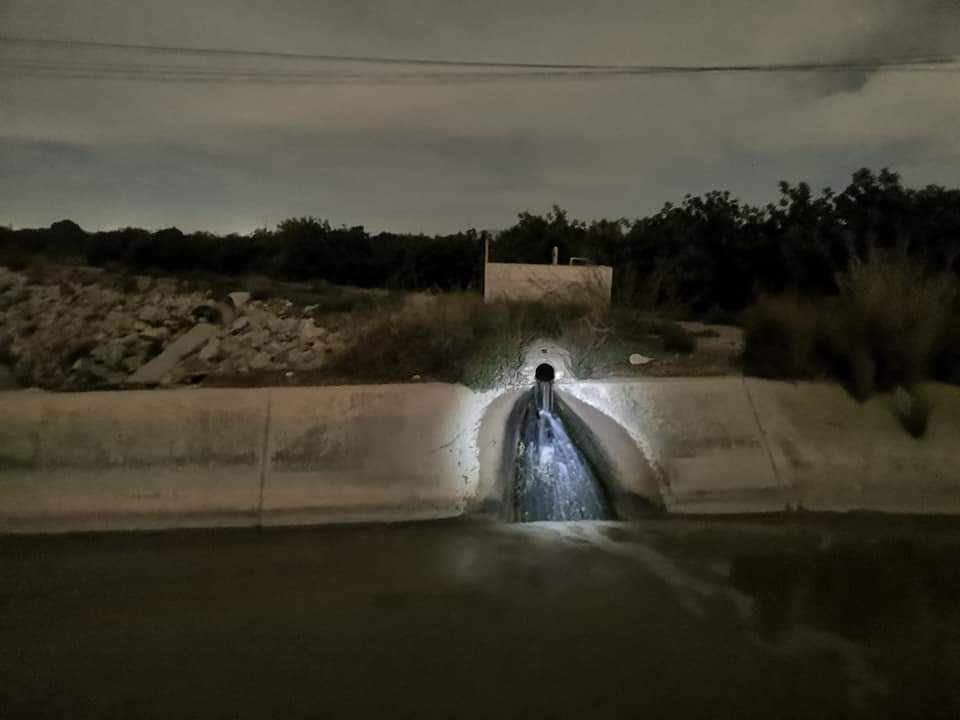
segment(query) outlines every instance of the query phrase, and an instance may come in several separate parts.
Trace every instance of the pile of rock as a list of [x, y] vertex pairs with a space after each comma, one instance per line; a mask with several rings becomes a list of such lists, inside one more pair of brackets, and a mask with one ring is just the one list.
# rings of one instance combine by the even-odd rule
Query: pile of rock
[[241, 373], [277, 370], [301, 371], [320, 368], [343, 341], [315, 324], [311, 308], [299, 308], [286, 301], [255, 302], [244, 293], [234, 293], [227, 302], [216, 302], [210, 292], [187, 291], [179, 281], [123, 277], [93, 269], [58, 269], [46, 271], [42, 280], [0, 267], [0, 364], [11, 367], [19, 385], [59, 389], [77, 389], [127, 384], [132, 376], [198, 323], [208, 322], [219, 325], [206, 342], [180, 360], [163, 382], [178, 382], [202, 373]]
[[322, 368], [331, 354], [342, 345], [339, 336], [316, 324], [309, 308], [298, 308], [288, 301], [259, 302], [250, 300], [238, 308], [236, 317], [226, 324], [218, 335], [212, 338], [190, 359], [183, 366], [183, 373], [210, 372], [227, 374], [282, 370], [295, 371], [314, 370]]
[[176, 282], [141, 279], [131, 293], [113, 286], [113, 277], [94, 271], [50, 271], [42, 283], [31, 283], [27, 275], [0, 269], [0, 361], [12, 365], [18, 381], [21, 385], [54, 388], [77, 388], [121, 382], [150, 358], [159, 353], [167, 342], [192, 324], [190, 309], [205, 299], [201, 293], [187, 294], [176, 293]]

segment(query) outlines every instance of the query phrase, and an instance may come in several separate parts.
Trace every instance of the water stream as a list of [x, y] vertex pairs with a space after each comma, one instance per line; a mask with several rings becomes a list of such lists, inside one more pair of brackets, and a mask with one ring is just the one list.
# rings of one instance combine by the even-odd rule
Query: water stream
[[603, 520], [616, 519], [602, 486], [589, 464], [572, 441], [561, 419], [554, 411], [543, 409], [538, 411], [536, 394], [525, 414], [517, 453], [515, 490], [514, 497], [516, 522], [591, 520]]

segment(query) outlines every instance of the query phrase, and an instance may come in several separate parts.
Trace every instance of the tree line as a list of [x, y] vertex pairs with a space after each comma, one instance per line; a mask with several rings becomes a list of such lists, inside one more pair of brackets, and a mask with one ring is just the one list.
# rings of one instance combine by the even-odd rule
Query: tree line
[[960, 190], [933, 185], [918, 189], [904, 187], [896, 172], [861, 169], [843, 190], [813, 192], [808, 184], [780, 182], [778, 200], [764, 206], [750, 205], [720, 191], [685, 198], [645, 218], [584, 222], [572, 219], [558, 206], [544, 215], [521, 213], [515, 225], [494, 234], [471, 230], [448, 235], [369, 233], [362, 227], [335, 227], [325, 220], [309, 217], [288, 219], [272, 230], [259, 230], [248, 235], [181, 232], [177, 227], [152, 231], [134, 228], [88, 233], [68, 219], [44, 229], [0, 229], [0, 259], [8, 261], [34, 257], [79, 261], [98, 266], [121, 266], [132, 271], [165, 273], [204, 272], [231, 275], [257, 273], [282, 279], [413, 290], [448, 290], [480, 288], [484, 242], [489, 238], [492, 261], [548, 263], [553, 247], [558, 247], [561, 264], [576, 256], [614, 267], [614, 298], [623, 304], [679, 304], [699, 313], [715, 310], [736, 312], [751, 304], [758, 295], [794, 290], [804, 295], [828, 295], [837, 292], [836, 277], [854, 259], [879, 249], [919, 259], [932, 271], [960, 272]]

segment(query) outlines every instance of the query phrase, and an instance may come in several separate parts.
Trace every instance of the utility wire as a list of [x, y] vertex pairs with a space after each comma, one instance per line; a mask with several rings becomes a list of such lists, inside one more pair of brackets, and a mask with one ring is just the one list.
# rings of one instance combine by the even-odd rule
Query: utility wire
[[122, 43], [0, 35], [0, 44], [15, 46], [51, 47], [96, 50], [109, 50], [184, 55], [234, 57], [329, 62], [467, 67], [570, 70], [654, 70], [677, 71], [744, 71], [774, 69], [810, 69], [831, 68], [844, 65], [875, 67], [894, 65], [925, 65], [957, 63], [960, 59], [960, 55], [946, 53], [880, 58], [865, 58], [829, 61], [765, 64], [690, 65], [585, 64], [508, 62], [357, 55], [314, 54], [268, 51]]
[[224, 59], [263, 59], [320, 63], [351, 63], [384, 66], [430, 66], [430, 70], [367, 71], [339, 73], [314, 69], [294, 70], [275, 67], [232, 67], [125, 61], [116, 58], [77, 61], [53, 58], [0, 57], [0, 76], [13, 77], [67, 79], [111, 79], [135, 81], [284, 84], [415, 83], [476, 81], [589, 79], [631, 76], [709, 74], [724, 73], [868, 72], [960, 72], [960, 55], [940, 54], [811, 62], [725, 65], [636, 65], [544, 64], [364, 56], [308, 54], [100, 42], [4, 36], [0, 34], [0, 47], [26, 49], [69, 49], [82, 52], [109, 51], [143, 55], [162, 54], [183, 57], [218, 57]]
[[[226, 69], [168, 66], [109, 64], [13, 62], [0, 65], [0, 75], [18, 77], [69, 79], [113, 79], [155, 81], [172, 81], [279, 84], [360, 83], [381, 83], [430, 82], [447, 83], [461, 81], [548, 80], [570, 80], [599, 79], [624, 76], [641, 76], [690, 74], [686, 72], [664, 69], [624, 71], [521, 71], [506, 72], [474, 71], [420, 72], [310, 72], [264, 71], [253, 69]], [[917, 66], [883, 67], [882, 72], [960, 72], [960, 65], [927, 67]], [[820, 68], [819, 72], [877, 71], [874, 66], [845, 66]], [[783, 72], [770, 68], [767, 72]]]

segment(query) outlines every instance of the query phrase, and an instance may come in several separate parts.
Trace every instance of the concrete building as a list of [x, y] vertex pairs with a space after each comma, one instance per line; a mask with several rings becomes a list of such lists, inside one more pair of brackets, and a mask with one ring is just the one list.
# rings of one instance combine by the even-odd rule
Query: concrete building
[[501, 263], [491, 263], [485, 254], [484, 297], [487, 302], [493, 299], [528, 300], [540, 300], [558, 302], [585, 299], [594, 300], [599, 299], [609, 304], [612, 291], [613, 267], [579, 264], [557, 265], [557, 252], [555, 247], [553, 264]]

